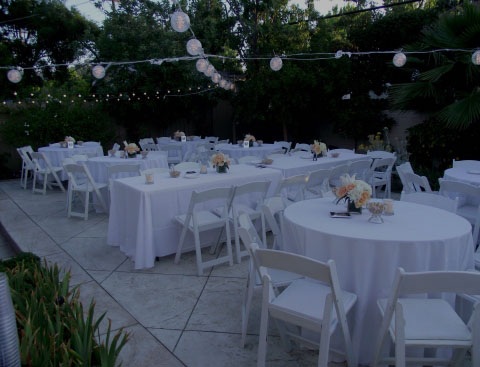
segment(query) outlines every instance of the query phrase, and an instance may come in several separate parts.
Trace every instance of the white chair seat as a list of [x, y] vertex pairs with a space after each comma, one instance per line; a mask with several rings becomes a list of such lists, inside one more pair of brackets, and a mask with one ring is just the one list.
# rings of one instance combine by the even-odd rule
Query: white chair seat
[[[297, 319], [294, 324], [300, 325], [307, 328], [311, 328], [313, 324], [318, 324], [323, 321], [317, 316], [324, 314], [324, 308], [326, 296], [331, 293], [331, 288], [313, 280], [305, 279], [300, 279], [292, 282], [270, 305], [270, 312], [273, 317], [279, 317], [283, 319], [287, 319], [291, 316], [295, 316]], [[352, 308], [356, 301], [357, 297], [355, 294], [344, 291], [342, 291], [342, 301], [347, 313]], [[330, 325], [330, 332], [333, 332], [337, 326], [338, 322], [335, 309], [333, 309]]]
[[[197, 211], [196, 214], [198, 225], [202, 227], [203, 230], [215, 229], [224, 226], [224, 221], [219, 220], [219, 217], [213, 213], [209, 211]], [[175, 217], [175, 218], [179, 223], [184, 224], [186, 220], [187, 214], [183, 214]], [[188, 224], [188, 228], [192, 231], [194, 227], [193, 224], [193, 218], [191, 218]]]
[[[405, 323], [405, 335], [406, 345], [408, 345], [408, 340], [413, 340], [415, 345], [424, 339], [426, 344], [428, 340], [436, 340], [436, 345], [438, 345], [438, 340], [456, 340], [460, 343], [465, 341], [467, 346], [471, 341], [471, 333], [460, 317], [456, 314], [448, 302], [442, 299], [422, 299], [405, 298], [397, 300], [402, 304], [404, 315], [407, 320], [411, 320], [415, 319], [415, 323]], [[388, 299], [382, 299], [377, 301], [382, 313], [385, 313]], [[395, 320], [393, 316], [390, 326], [390, 334], [395, 341]]]

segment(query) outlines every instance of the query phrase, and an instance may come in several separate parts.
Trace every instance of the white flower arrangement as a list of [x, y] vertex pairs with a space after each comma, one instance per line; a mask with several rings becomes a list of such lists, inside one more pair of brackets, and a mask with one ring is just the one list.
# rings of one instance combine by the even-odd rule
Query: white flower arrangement
[[314, 154], [319, 155], [321, 155], [320, 154], [325, 156], [327, 153], [327, 148], [326, 144], [317, 140], [314, 140], [314, 142], [311, 146], [311, 149]]
[[229, 167], [230, 161], [223, 153], [219, 152], [212, 156], [211, 161], [213, 167], [221, 167], [226, 166], [227, 170]]
[[65, 136], [65, 137], [64, 141], [68, 143], [68, 142], [72, 142], [75, 143], [75, 139], [71, 136]]
[[355, 175], [349, 176], [351, 175], [346, 174], [341, 177], [342, 186], [335, 189], [335, 194], [338, 199], [337, 202], [341, 200], [349, 200], [354, 202], [356, 208], [360, 208], [366, 204], [371, 197], [372, 193], [372, 189], [370, 185], [364, 181], [355, 179]]

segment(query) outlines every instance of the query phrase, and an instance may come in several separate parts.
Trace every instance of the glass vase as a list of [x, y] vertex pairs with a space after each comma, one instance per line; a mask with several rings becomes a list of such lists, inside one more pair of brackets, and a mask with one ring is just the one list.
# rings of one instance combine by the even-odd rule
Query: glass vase
[[357, 208], [355, 205], [354, 201], [353, 201], [349, 199], [347, 201], [347, 209], [349, 213], [354, 214], [361, 214], [362, 212], [362, 207]]
[[227, 171], [227, 166], [225, 165], [221, 166], [217, 165], [216, 168], [216, 172], [219, 173], [226, 173]]

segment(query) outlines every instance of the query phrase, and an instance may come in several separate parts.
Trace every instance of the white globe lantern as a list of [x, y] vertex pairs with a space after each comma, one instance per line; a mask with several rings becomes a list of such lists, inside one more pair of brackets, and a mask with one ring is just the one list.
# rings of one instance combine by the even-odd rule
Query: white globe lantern
[[221, 81], [221, 75], [219, 73], [215, 72], [214, 73], [211, 78], [214, 83], [217, 84]]
[[15, 83], [15, 84], [20, 82], [22, 79], [22, 73], [17, 69], [12, 69], [7, 72], [7, 77], [10, 82]]
[[190, 39], [187, 43], [186, 47], [189, 54], [193, 56], [200, 55], [203, 51], [202, 45], [201, 42], [194, 38], [195, 39]]
[[273, 71], [278, 71], [282, 68], [283, 64], [282, 59], [279, 57], [275, 57], [270, 60], [270, 66]]
[[215, 71], [215, 70], [214, 66], [210, 64], [207, 68], [205, 72], [204, 73], [206, 76], [211, 77], [214, 75]]
[[197, 71], [204, 73], [207, 69], [209, 65], [209, 62], [205, 59], [201, 58], [203, 59], [198, 59], [196, 63], [196, 67]]
[[99, 65], [95, 65], [92, 69], [92, 74], [96, 79], [100, 79], [104, 78], [106, 73], [105, 69], [102, 65], [98, 64]]
[[190, 20], [187, 14], [180, 10], [176, 10], [171, 16], [171, 25], [174, 30], [180, 33], [182, 33], [186, 31], [190, 28]]
[[472, 55], [472, 57], [471, 59], [473, 64], [478, 66], [479, 64], [480, 66], [480, 50], [475, 51]]
[[397, 67], [403, 67], [405, 64], [407, 59], [405, 54], [401, 52], [399, 52], [395, 54], [393, 58], [393, 64]]

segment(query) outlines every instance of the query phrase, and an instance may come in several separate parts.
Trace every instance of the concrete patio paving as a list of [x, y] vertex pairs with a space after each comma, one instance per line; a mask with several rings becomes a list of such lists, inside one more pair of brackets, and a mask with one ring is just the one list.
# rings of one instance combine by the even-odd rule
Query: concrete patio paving
[[[241, 264], [216, 266], [200, 277], [196, 276], [195, 258], [193, 253], [184, 254], [179, 265], [173, 264], [173, 256], [161, 258], [152, 269], [134, 270], [133, 262], [115, 247], [108, 246], [106, 242], [108, 219], [106, 214], [91, 213], [87, 221], [76, 218], [67, 218], [65, 209], [66, 195], [58, 190], [48, 190], [46, 195], [36, 194], [21, 188], [18, 180], [0, 181], [0, 223], [20, 250], [33, 252], [50, 263], [57, 263], [60, 267], [71, 270], [71, 284], [79, 286], [84, 305], [95, 299], [97, 316], [107, 313], [101, 328], [106, 331], [107, 319], [111, 319], [113, 331], [122, 328], [131, 334], [131, 338], [122, 351], [120, 357], [123, 366], [255, 366], [256, 360], [260, 308], [259, 297], [255, 297], [250, 323], [246, 348], [240, 347], [241, 304], [246, 280], [248, 260], [244, 260]], [[281, 347], [279, 337], [273, 336], [269, 341], [267, 366], [315, 366], [318, 358], [315, 352], [296, 350], [288, 354]], [[3, 259], [12, 255], [7, 243], [0, 241], [0, 255]]]

